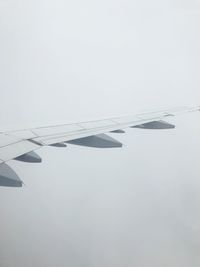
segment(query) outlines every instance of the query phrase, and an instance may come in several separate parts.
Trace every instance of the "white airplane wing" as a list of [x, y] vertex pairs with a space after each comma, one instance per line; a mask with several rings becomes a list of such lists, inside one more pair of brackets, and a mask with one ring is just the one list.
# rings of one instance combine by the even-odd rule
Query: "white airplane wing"
[[190, 108], [182, 107], [181, 108], [171, 109], [154, 112], [137, 114], [133, 116], [117, 117], [101, 120], [68, 124], [55, 125], [21, 130], [0, 132], [0, 186], [6, 186], [21, 187], [23, 183], [16, 174], [6, 163], [8, 161], [13, 159], [28, 162], [41, 162], [41, 159], [34, 151], [44, 146], [48, 146], [50, 145], [60, 147], [66, 146], [66, 143], [77, 145], [102, 148], [122, 147], [122, 144], [113, 138], [105, 134], [111, 132], [122, 133], [124, 128], [133, 127], [148, 129], [168, 129], [176, 127], [162, 120], [170, 116], [178, 115], [187, 112], [200, 111], [199, 107], [194, 107]]

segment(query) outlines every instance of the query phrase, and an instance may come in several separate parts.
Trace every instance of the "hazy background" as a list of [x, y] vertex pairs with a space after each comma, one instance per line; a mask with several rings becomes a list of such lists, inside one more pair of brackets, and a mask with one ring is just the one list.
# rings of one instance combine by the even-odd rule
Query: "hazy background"
[[[43, 164], [26, 164], [14, 161], [9, 163], [27, 185], [21, 189], [0, 188], [0, 267], [52, 267], [56, 266], [85, 267], [186, 267], [200, 265], [200, 213], [199, 209], [200, 195], [200, 166], [199, 162], [200, 140], [200, 114], [189, 114], [171, 120], [178, 127], [174, 130], [158, 131], [148, 131], [137, 129], [129, 129], [126, 135], [111, 134], [126, 145], [121, 149], [104, 150], [71, 146], [66, 149], [44, 148], [39, 153], [43, 159]], [[200, 104], [200, 33], [200, 1], [190, 0], [143, 1], [125, 0], [80, 1], [48, 0], [0, 0], [0, 131], [9, 126], [16, 127], [62, 121], [71, 122], [121, 115], [132, 114], [140, 111], [168, 107]]]

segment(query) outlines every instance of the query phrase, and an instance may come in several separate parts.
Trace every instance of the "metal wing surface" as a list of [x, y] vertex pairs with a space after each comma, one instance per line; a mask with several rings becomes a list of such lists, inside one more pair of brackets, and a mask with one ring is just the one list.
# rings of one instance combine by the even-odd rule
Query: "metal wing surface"
[[[149, 129], [167, 129], [174, 128], [174, 125], [162, 121], [170, 116], [175, 116], [187, 112], [191, 112], [199, 110], [199, 107], [194, 107], [190, 108], [185, 107], [170, 109], [154, 112], [136, 114], [132, 116], [116, 117], [100, 120], [67, 124], [63, 124], [40, 127], [11, 131], [4, 131], [0, 132], [0, 185], [9, 186], [17, 186], [6, 182], [6, 178], [10, 179], [10, 176], [13, 176], [16, 182], [16, 178], [12, 170], [8, 171], [8, 166], [4, 163], [13, 159], [20, 160], [26, 162], [40, 162], [40, 159], [34, 151], [44, 146], [54, 145], [55, 146], [67, 146], [63, 143], [67, 143], [92, 147], [106, 148], [113, 147], [122, 147], [121, 143], [106, 134], [110, 132], [123, 133], [122, 129], [130, 127]], [[17, 183], [19, 187], [23, 183]], [[8, 173], [8, 178], [6, 175]]]

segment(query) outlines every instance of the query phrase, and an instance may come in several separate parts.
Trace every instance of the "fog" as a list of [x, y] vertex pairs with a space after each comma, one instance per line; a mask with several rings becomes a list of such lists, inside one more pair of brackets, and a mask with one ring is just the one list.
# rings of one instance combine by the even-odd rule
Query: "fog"
[[[96, 149], [70, 145], [66, 148], [45, 147], [38, 152], [44, 161], [40, 164], [28, 164], [12, 161], [8, 163], [26, 184], [23, 188], [0, 188], [0, 267], [51, 267], [55, 266], [86, 267], [161, 267], [195, 267], [200, 265], [200, 213], [199, 209], [200, 193], [200, 167], [199, 162], [200, 140], [200, 113], [191, 113], [167, 120], [177, 125], [175, 129], [159, 131], [136, 129], [127, 129], [125, 134], [109, 134], [125, 145], [120, 149]], [[0, 132], [9, 127], [16, 128], [43, 125], [56, 122], [69, 122], [89, 120], [129, 114], [169, 107], [184, 106], [200, 105], [200, 62], [200, 39], [199, 35], [200, 17], [200, 0], [135, 1], [125, 0], [80, 1], [48, 0], [0, 0]]]

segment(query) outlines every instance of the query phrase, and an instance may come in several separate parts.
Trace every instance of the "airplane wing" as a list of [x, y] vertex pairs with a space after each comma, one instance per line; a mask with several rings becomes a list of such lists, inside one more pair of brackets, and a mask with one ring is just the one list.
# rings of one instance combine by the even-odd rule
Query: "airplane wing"
[[190, 108], [184, 107], [165, 110], [155, 112], [143, 113], [137, 114], [133, 116], [117, 117], [101, 120], [68, 124], [62, 124], [21, 130], [0, 132], [0, 186], [22, 187], [23, 183], [17, 175], [6, 163], [8, 161], [13, 159], [26, 162], [41, 162], [41, 158], [34, 152], [44, 146], [66, 147], [66, 143], [76, 145], [101, 148], [109, 148], [120, 147], [123, 145], [113, 138], [105, 134], [110, 132], [119, 133], [124, 133], [123, 129], [127, 127], [149, 129], [170, 129], [176, 127], [162, 120], [169, 117], [181, 114], [187, 112], [199, 111], [200, 107], [194, 107]]

